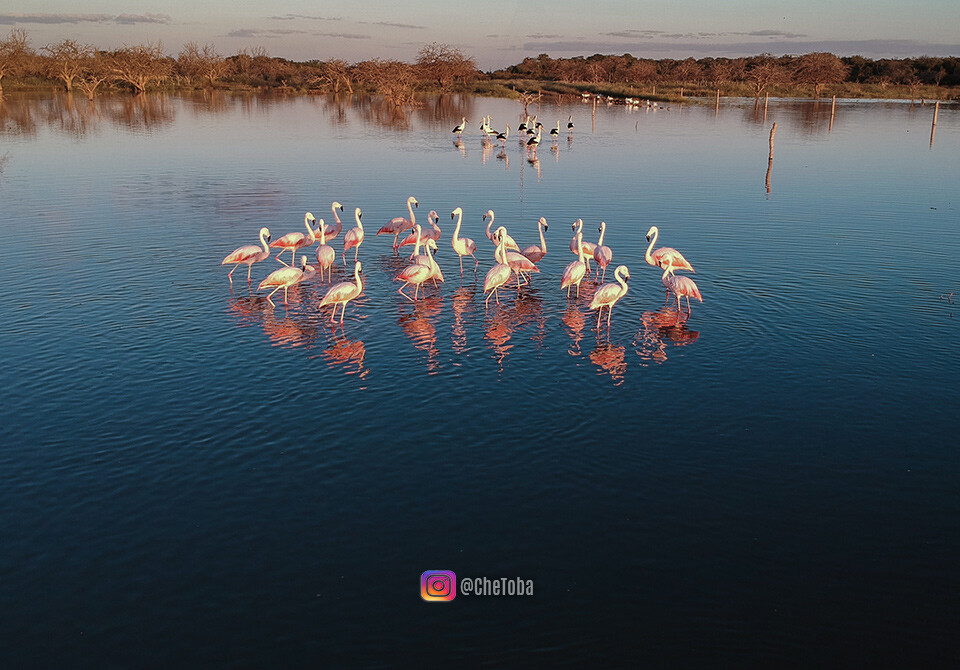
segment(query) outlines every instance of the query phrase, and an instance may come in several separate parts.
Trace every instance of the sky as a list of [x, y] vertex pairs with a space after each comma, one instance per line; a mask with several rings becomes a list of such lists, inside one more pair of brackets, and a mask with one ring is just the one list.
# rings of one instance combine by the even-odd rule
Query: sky
[[960, 56], [960, 2], [956, 0], [839, 0], [672, 0], [570, 0], [563, 2], [496, 0], [419, 0], [415, 2], [273, 0], [266, 2], [231, 0], [0, 0], [0, 35], [14, 28], [25, 28], [35, 49], [68, 37], [103, 48], [162, 41], [165, 52], [175, 56], [186, 43], [211, 44], [225, 57], [244, 49], [262, 47], [271, 55], [297, 60], [341, 58], [351, 63], [376, 57], [413, 62], [420, 46], [437, 41], [460, 49], [486, 71], [518, 63], [525, 57], [545, 53], [553, 57], [629, 53], [642, 58], [730, 57], [768, 53], [776, 55], [826, 51], [839, 55], [861, 55], [867, 57]]

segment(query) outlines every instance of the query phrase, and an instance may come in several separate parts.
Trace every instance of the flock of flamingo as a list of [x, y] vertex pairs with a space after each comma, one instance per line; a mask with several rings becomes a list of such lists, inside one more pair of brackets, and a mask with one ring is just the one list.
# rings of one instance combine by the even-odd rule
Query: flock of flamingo
[[[275, 258], [284, 266], [271, 272], [260, 283], [257, 290], [272, 289], [266, 300], [274, 307], [272, 297], [282, 288], [286, 305], [288, 289], [317, 275], [331, 284], [318, 307], [332, 306], [330, 322], [335, 321], [338, 306], [342, 325], [347, 304], [362, 294], [364, 287], [359, 250], [365, 239], [361, 209], [357, 207], [354, 213], [356, 226], [343, 234], [342, 261], [347, 268], [347, 251], [354, 249], [353, 280], [332, 284], [332, 272], [337, 256], [330, 243], [344, 231], [338, 211], [344, 211], [339, 201], [331, 204], [334, 224], [329, 226], [308, 211], [303, 218], [306, 234], [292, 231], [273, 241], [268, 227], [259, 230], [260, 244], [242, 246], [226, 256], [220, 265], [234, 265], [227, 276], [232, 284], [232, 274], [241, 265], [247, 265], [250, 285], [252, 265], [270, 258], [272, 249], [279, 249]], [[397, 216], [380, 228], [376, 235], [393, 235], [393, 251], [412, 244], [411, 263], [394, 278], [402, 283], [397, 291], [410, 301], [417, 301], [428, 282], [437, 287], [444, 281], [443, 272], [434, 257], [441, 235], [438, 213], [431, 211], [426, 218], [431, 229], [425, 230], [416, 220], [414, 209], [420, 203], [412, 196], [406, 200], [409, 217]], [[486, 223], [485, 235], [493, 245], [494, 266], [486, 273], [483, 287], [486, 308], [492, 296], [499, 305], [499, 291], [516, 279], [517, 290], [531, 281], [532, 274], [541, 272], [537, 265], [547, 254], [546, 232], [549, 225], [543, 216], [538, 220], [539, 243], [521, 249], [503, 224], [494, 228], [495, 213], [489, 209], [482, 218]], [[575, 285], [578, 298], [581, 281], [592, 272], [602, 282], [613, 257], [612, 249], [604, 243], [606, 223], [601, 221], [597, 243], [584, 241], [582, 218], [572, 223], [573, 237], [568, 248], [576, 258], [566, 266], [560, 281], [560, 290], [566, 289], [568, 300]], [[687, 298], [687, 313], [691, 312], [690, 297], [703, 302], [699, 289], [692, 279], [675, 271], [696, 271], [679, 251], [670, 247], [654, 249], [659, 237], [658, 227], [652, 225], [647, 234], [646, 263], [663, 270], [661, 281], [667, 292], [667, 301], [674, 294], [680, 313], [682, 296]], [[597, 328], [606, 307], [609, 328], [613, 307], [627, 293], [630, 274], [627, 265], [618, 265], [613, 272], [615, 281], [599, 285], [588, 308], [597, 310]], [[464, 256], [470, 256], [475, 262], [474, 273], [479, 269], [478, 246], [474, 240], [460, 236], [464, 211], [458, 206], [450, 215], [456, 222], [450, 245], [458, 256], [462, 278]], [[312, 247], [318, 241], [315, 266], [310, 264], [305, 253], [297, 267], [296, 252]], [[290, 254], [290, 264], [280, 258], [288, 250]], [[414, 286], [413, 298], [403, 290]]]

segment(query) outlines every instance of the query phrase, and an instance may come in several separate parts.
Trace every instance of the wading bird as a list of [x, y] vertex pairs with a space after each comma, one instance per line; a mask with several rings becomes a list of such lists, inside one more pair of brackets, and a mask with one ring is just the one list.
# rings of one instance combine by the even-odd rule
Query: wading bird
[[346, 232], [344, 239], [344, 249], [343, 253], [344, 263], [346, 267], [346, 251], [351, 248], [355, 248], [355, 263], [358, 259], [358, 253], [359, 247], [362, 243], [364, 238], [364, 232], [361, 219], [362, 215], [361, 209], [358, 206], [355, 210], [355, 219], [357, 226]]
[[616, 268], [615, 273], [616, 283], [610, 283], [604, 284], [598, 288], [590, 305], [590, 309], [598, 309], [598, 319], [597, 326], [598, 330], [600, 326], [600, 320], [603, 308], [607, 306], [608, 312], [608, 327], [609, 329], [612, 313], [612, 309], [619, 299], [623, 297], [628, 291], [629, 270], [626, 265], [621, 265]]
[[326, 244], [327, 239], [324, 225], [319, 227], [320, 233], [319, 245], [316, 251], [316, 258], [318, 265], [321, 282], [323, 279], [323, 270], [326, 269], [328, 273], [328, 281], [332, 283], [332, 267], [335, 263], [336, 257], [335, 251], [332, 246]]
[[360, 295], [363, 289], [363, 284], [361, 280], [362, 267], [360, 262], [356, 260], [355, 265], [354, 282], [341, 282], [333, 286], [329, 289], [320, 303], [319, 308], [332, 304], [333, 308], [331, 316], [331, 322], [333, 322], [338, 304], [342, 307], [340, 323], [342, 324], [344, 316], [346, 304]]
[[570, 244], [570, 250], [574, 255], [578, 255], [576, 232], [581, 233], [579, 244], [582, 248], [588, 273], [591, 271], [591, 264], [590, 262], [593, 257], [596, 248], [596, 244], [589, 242], [583, 241], [582, 234], [583, 223], [582, 219], [577, 219], [573, 224], [573, 228], [575, 235]]
[[327, 242], [330, 242], [337, 237], [342, 230], [342, 223], [337, 213], [337, 209], [343, 212], [343, 207], [340, 203], [336, 201], [332, 203], [331, 208], [333, 214], [335, 225], [324, 227], [325, 237]]
[[[482, 219], [485, 220], [489, 217], [485, 232], [486, 235], [495, 245], [499, 243], [491, 231], [491, 227], [494, 221], [495, 217], [493, 210], [489, 210], [483, 215]], [[519, 251], [519, 247], [513, 238], [508, 234], [504, 236], [504, 245], [507, 250], [511, 250]]]
[[465, 129], [465, 125], [467, 121], [465, 117], [462, 117], [461, 123], [456, 126], [451, 132], [458, 134], [458, 137], [462, 136], [462, 133]]
[[690, 298], [693, 297], [702, 303], [703, 301], [701, 294], [695, 282], [687, 276], [677, 276], [673, 274], [673, 269], [672, 262], [668, 260], [661, 280], [668, 293], [668, 298], [671, 291], [677, 297], [677, 312], [681, 311], [680, 301], [681, 295], [687, 298], [688, 313], [692, 312], [690, 305]]
[[378, 231], [376, 235], [385, 234], [394, 234], [395, 238], [393, 244], [393, 250], [398, 250], [398, 237], [401, 232], [412, 228], [416, 223], [413, 207], [418, 205], [418, 201], [412, 196], [407, 199], [407, 206], [410, 217], [409, 219], [402, 217], [396, 217], [392, 219]]
[[[261, 290], [265, 288], [271, 288], [275, 289], [266, 297], [271, 306], [275, 306], [272, 300], [272, 296], [282, 288], [284, 291], [284, 304], [288, 304], [288, 289], [300, 282], [307, 274], [303, 269], [290, 266], [286, 266], [270, 273], [259, 285], [257, 291]], [[301, 256], [301, 263], [304, 268], [310, 268], [311, 274], [315, 273], [315, 269], [307, 265], [306, 256]]]
[[652, 250], [658, 239], [659, 232], [657, 226], [651, 226], [645, 238], [650, 242], [645, 254], [645, 261], [650, 265], [662, 268], [666, 267], [668, 261], [672, 264], [674, 270], [686, 270], [696, 273], [690, 264], [679, 251], [670, 247], [662, 247], [653, 252]]
[[599, 229], [599, 237], [598, 242], [595, 248], [593, 256], [598, 265], [603, 271], [601, 281], [604, 281], [606, 268], [612, 260], [612, 251], [609, 246], [603, 245], [606, 225], [602, 220]]
[[291, 251], [291, 262], [290, 267], [295, 267], [295, 253], [298, 249], [311, 246], [316, 240], [315, 232], [310, 224], [316, 220], [312, 213], [306, 212], [304, 218], [304, 223], [305, 227], [308, 232], [306, 236], [302, 233], [289, 233], [284, 235], [271, 243], [270, 247], [282, 249], [277, 254], [276, 258], [280, 261], [280, 254], [287, 250]]
[[572, 286], [576, 285], [577, 289], [577, 297], [579, 297], [579, 286], [586, 272], [586, 265], [584, 259], [582, 244], [582, 232], [578, 231], [575, 238], [575, 242], [577, 242], [578, 255], [578, 259], [571, 262], [564, 270], [561, 281], [561, 290], [566, 287], [567, 291], [567, 298], [569, 298], [570, 290]]
[[547, 221], [544, 217], [540, 217], [538, 224], [538, 229], [540, 240], [540, 246], [535, 245], [531, 245], [527, 247], [520, 252], [531, 261], [538, 264], [547, 253], [547, 248], [544, 233], [548, 228]]
[[456, 218], [457, 222], [453, 234], [451, 242], [452, 247], [459, 257], [461, 277], [463, 273], [462, 262], [463, 256], [472, 256], [475, 261], [475, 271], [478, 269], [479, 261], [475, 254], [477, 249], [476, 244], [472, 239], [465, 237], [459, 237], [459, 232], [461, 228], [463, 211], [461, 207], [458, 207], [451, 212], [451, 219]]
[[226, 265], [235, 264], [228, 275], [228, 277], [232, 286], [232, 274], [240, 264], [248, 264], [248, 285], [251, 281], [250, 271], [253, 263], [260, 262], [270, 257], [270, 251], [268, 245], [270, 241], [270, 232], [268, 228], [262, 227], [259, 232], [260, 241], [262, 246], [252, 245], [246, 245], [236, 249], [222, 260], [221, 265]]
[[510, 278], [512, 271], [510, 267], [505, 261], [505, 253], [504, 240], [500, 238], [497, 242], [498, 245], [494, 255], [497, 262], [488, 272], [485, 277], [483, 291], [488, 294], [485, 301], [485, 308], [488, 307], [489, 297], [495, 296], [498, 306], [499, 302], [498, 291]]

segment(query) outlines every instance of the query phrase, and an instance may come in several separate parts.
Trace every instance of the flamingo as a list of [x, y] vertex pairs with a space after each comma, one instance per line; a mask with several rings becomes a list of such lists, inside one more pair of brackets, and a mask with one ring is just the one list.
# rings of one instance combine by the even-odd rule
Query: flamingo
[[[577, 219], [573, 225], [573, 231], [581, 233], [579, 244], [582, 246], [586, 264], [587, 271], [591, 271], [590, 261], [593, 257], [596, 248], [596, 244], [588, 242], [582, 241], [582, 231], [583, 223], [582, 219]], [[570, 247], [571, 252], [576, 255], [578, 252], [576, 247], [577, 243], [577, 238], [575, 234], [574, 240], [571, 240]]]
[[[402, 286], [398, 289], [399, 293], [411, 301], [416, 301], [419, 288], [433, 275], [433, 267], [429, 264], [414, 263], [403, 270], [394, 280], [404, 282]], [[435, 248], [437, 243], [433, 240], [427, 240], [426, 246], [429, 263], [433, 263], [431, 252], [431, 248]], [[414, 298], [410, 298], [403, 290], [409, 284], [415, 284], [415, 294]]]
[[462, 117], [461, 123], [456, 126], [451, 132], [458, 134], [458, 138], [462, 136], [462, 132], [465, 130], [465, 126], [467, 121], [465, 117]]
[[[521, 276], [527, 282], [528, 278], [522, 276], [535, 272], [539, 273], [540, 271], [532, 261], [517, 251], [505, 250], [502, 255], [504, 259], [513, 272], [517, 274], [517, 285], [519, 291]], [[500, 226], [494, 235], [499, 239], [504, 240], [507, 236], [506, 227]]]
[[499, 302], [498, 291], [510, 278], [512, 271], [510, 267], [505, 261], [505, 252], [504, 239], [500, 237], [495, 254], [495, 258], [498, 262], [488, 272], [485, 277], [483, 293], [489, 293], [485, 301], [485, 308], [487, 307], [490, 295], [494, 295], [499, 306]]
[[357, 226], [346, 232], [344, 239], [344, 249], [343, 253], [344, 263], [346, 267], [346, 251], [351, 248], [355, 248], [355, 263], [358, 259], [358, 255], [359, 247], [362, 243], [364, 239], [364, 232], [361, 220], [362, 214], [361, 210], [358, 206], [355, 210], [355, 219]]
[[340, 218], [337, 213], [337, 209], [343, 212], [343, 207], [340, 203], [336, 201], [332, 203], [331, 208], [334, 218], [335, 226], [326, 226], [324, 229], [327, 241], [329, 242], [336, 238], [342, 230], [342, 223]]
[[328, 272], [328, 281], [332, 283], [332, 267], [335, 263], [336, 256], [334, 248], [326, 244], [326, 236], [325, 227], [321, 225], [319, 229], [320, 234], [319, 245], [316, 251], [316, 257], [322, 282], [323, 279], [323, 271], [325, 268]]
[[[303, 269], [290, 266], [285, 266], [270, 273], [260, 284], [257, 290], [274, 287], [274, 290], [266, 297], [271, 306], [275, 306], [272, 300], [272, 296], [282, 288], [284, 291], [284, 304], [288, 304], [288, 289], [303, 280], [307, 273]], [[315, 269], [307, 265], [306, 257], [302, 256], [301, 261], [304, 268], [310, 267], [311, 274], [315, 273]]]
[[645, 238], [650, 242], [645, 254], [645, 260], [649, 265], [662, 268], [666, 266], [668, 261], [673, 265], [674, 270], [686, 270], [696, 273], [690, 264], [683, 256], [680, 252], [673, 248], [667, 247], [662, 247], [653, 252], [652, 250], [658, 239], [659, 232], [657, 226], [651, 226]]
[[661, 280], [668, 293], [672, 292], [676, 295], [677, 301], [677, 311], [680, 312], [680, 300], [682, 295], [687, 298], [688, 313], [692, 312], [690, 305], [690, 297], [694, 297], [702, 303], [703, 302], [701, 294], [695, 282], [687, 276], [677, 276], [672, 273], [674, 269], [671, 261], [668, 260]]
[[309, 223], [317, 221], [312, 213], [306, 212], [304, 218], [304, 224], [308, 232], [306, 236], [301, 233], [289, 233], [284, 235], [271, 243], [270, 247], [282, 249], [275, 257], [280, 261], [280, 255], [283, 251], [290, 250], [292, 255], [290, 267], [294, 267], [295, 263], [295, 253], [297, 249], [311, 246], [316, 240], [315, 232]]
[[222, 260], [221, 265], [235, 264], [233, 268], [227, 276], [232, 286], [232, 274], [240, 264], [248, 264], [248, 285], [251, 281], [250, 272], [253, 264], [267, 259], [270, 255], [270, 251], [268, 245], [270, 241], [270, 230], [266, 227], [262, 227], [259, 232], [259, 237], [261, 246], [253, 245], [246, 245], [236, 249]]
[[334, 321], [335, 313], [338, 305], [342, 307], [340, 323], [342, 324], [346, 305], [347, 303], [361, 294], [363, 289], [363, 284], [361, 280], [361, 276], [362, 269], [361, 262], [356, 261], [355, 264], [354, 282], [341, 282], [331, 287], [327, 292], [319, 305], [319, 309], [332, 303], [333, 309], [331, 316], [331, 322]]
[[[570, 288], [575, 284], [577, 288], [577, 297], [579, 297], [579, 289], [580, 283], [586, 273], [586, 265], [584, 261], [583, 249], [582, 244], [578, 244], [578, 260], [572, 261], [566, 268], [563, 273], [561, 283], [561, 289], [567, 288], [567, 296], [569, 299]], [[576, 242], [582, 242], [582, 232], [578, 231], [576, 237]]]
[[444, 278], [439, 266], [429, 253], [420, 254], [419, 251], [421, 244], [425, 247], [432, 243], [432, 248], [435, 252], [438, 248], [435, 240], [431, 239], [423, 239], [419, 236], [422, 232], [420, 224], [415, 226], [418, 236], [416, 243], [415, 249], [410, 258], [413, 263], [424, 265], [430, 268], [431, 272], [428, 279], [432, 278], [436, 287], [438, 278], [443, 283]]
[[458, 255], [460, 264], [461, 278], [463, 274], [462, 261], [463, 256], [472, 256], [475, 261], [475, 273], [480, 263], [475, 254], [477, 249], [476, 244], [472, 239], [464, 237], [458, 237], [461, 228], [463, 211], [461, 207], [458, 207], [451, 212], [451, 218], [457, 218], [457, 222], [451, 242], [451, 246]]
[[[441, 231], [436, 222], [439, 221], [439, 215], [432, 209], [428, 215], [428, 222], [432, 226], [432, 230], [421, 232], [421, 239], [424, 241], [428, 239], [432, 239], [437, 242], [441, 235]], [[398, 248], [416, 243], [417, 233], [411, 232], [403, 241], [399, 243]]]
[[572, 116], [571, 114], [568, 118], [568, 121], [567, 128], [571, 133], [574, 127], [574, 123], [572, 121]]
[[595, 293], [589, 308], [598, 310], [598, 318], [597, 327], [599, 330], [600, 322], [603, 307], [608, 307], [608, 329], [610, 325], [610, 319], [612, 315], [612, 309], [616, 302], [626, 294], [628, 289], [627, 282], [630, 276], [626, 265], [621, 265], [616, 268], [614, 275], [616, 279], [616, 283], [607, 283], [599, 287]]
[[549, 229], [545, 217], [540, 217], [538, 224], [538, 230], [540, 238], [540, 246], [535, 245], [531, 245], [527, 247], [520, 252], [522, 254], [534, 263], [540, 262], [547, 252], [547, 246], [545, 241], [544, 232]]
[[[495, 217], [493, 210], [489, 210], [483, 215], [482, 219], [485, 220], [489, 217], [489, 221], [486, 227], [486, 235], [495, 245], [498, 244], [494, 234], [491, 231], [491, 227], [494, 221]], [[506, 233], [504, 237], [505, 249], [519, 251], [519, 247], [513, 238]]]
[[605, 280], [605, 272], [607, 267], [612, 260], [612, 251], [609, 246], [602, 245], [605, 233], [606, 224], [602, 221], [599, 228], [599, 237], [598, 242], [595, 248], [593, 256], [599, 267], [603, 269], [601, 281]]
[[418, 201], [412, 196], [407, 199], [407, 208], [411, 218], [397, 217], [393, 218], [376, 233], [377, 237], [381, 234], [394, 234], [395, 238], [393, 244], [393, 250], [398, 250], [398, 237], [400, 233], [408, 229], [412, 229], [416, 222], [415, 216], [413, 212], [413, 206], [418, 206]]

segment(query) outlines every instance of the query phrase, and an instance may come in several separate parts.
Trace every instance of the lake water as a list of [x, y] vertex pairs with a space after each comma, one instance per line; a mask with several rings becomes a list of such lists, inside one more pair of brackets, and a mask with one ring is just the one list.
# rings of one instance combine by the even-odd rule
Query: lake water
[[[374, 100], [200, 95], [138, 99], [10, 96], [0, 106], [0, 232], [4, 240], [0, 389], [2, 395], [0, 609], [5, 615], [4, 667], [391, 666], [408, 655], [432, 662], [569, 665], [957, 665], [960, 579], [960, 459], [957, 454], [960, 382], [960, 112], [943, 105], [933, 138], [931, 105], [854, 101], [822, 102], [737, 100], [652, 110], [580, 103], [530, 105], [548, 129], [562, 121], [556, 146], [545, 134], [535, 159], [517, 139], [520, 102], [478, 98], [435, 99], [403, 116]], [[363, 208], [365, 291], [335, 327], [317, 307], [326, 285], [302, 284], [272, 308], [255, 286], [278, 262], [254, 264], [252, 291], [240, 266], [232, 288], [220, 259], [268, 226], [275, 237], [302, 230], [304, 211], [331, 221], [331, 202], [343, 202], [345, 229]], [[419, 222], [436, 209], [443, 231], [438, 258], [447, 280], [415, 305], [399, 295], [393, 278], [406, 264], [377, 231], [413, 195]], [[559, 287], [577, 217], [592, 242], [602, 220], [615, 263], [630, 267], [629, 290], [600, 329], [588, 304], [593, 284], [569, 301]], [[548, 253], [528, 288], [507, 290], [485, 310], [481, 283], [494, 258], [481, 217], [490, 208], [522, 247], [537, 241], [536, 219], [546, 216]], [[665, 304], [659, 271], [643, 262], [651, 224], [692, 262], [704, 301], [683, 317]], [[533, 597], [459, 596], [446, 604], [421, 601], [419, 575], [429, 569], [452, 569], [458, 576], [533, 579]], [[463, 234], [477, 240], [481, 271], [458, 274], [450, 214], [464, 209]], [[512, 132], [504, 145], [483, 143], [478, 126], [483, 115]], [[469, 120], [460, 145], [450, 130], [463, 115]], [[775, 157], [768, 163], [770, 128], [776, 122]]]

